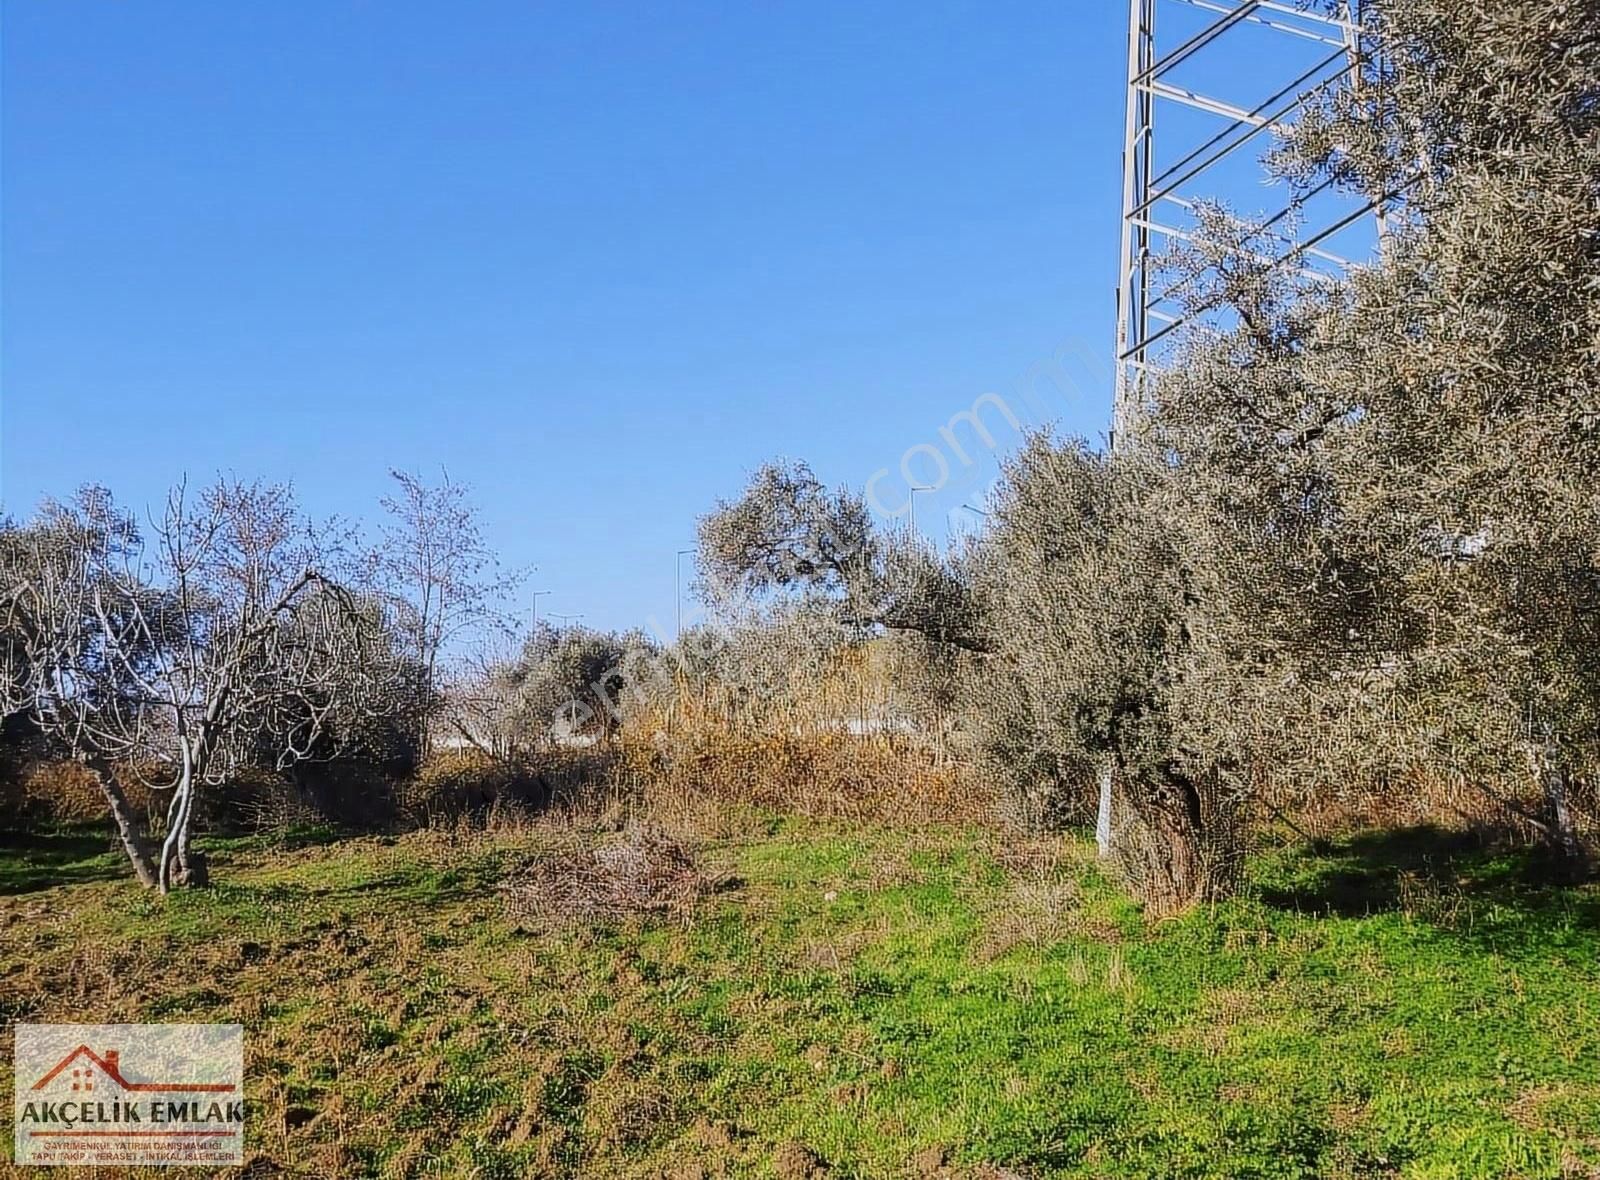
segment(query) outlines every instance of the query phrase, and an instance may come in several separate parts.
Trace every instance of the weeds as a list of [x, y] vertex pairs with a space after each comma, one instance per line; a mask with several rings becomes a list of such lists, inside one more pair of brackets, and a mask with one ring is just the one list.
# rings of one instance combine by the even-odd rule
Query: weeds
[[657, 828], [638, 824], [616, 837], [593, 846], [581, 846], [550, 854], [542, 854], [500, 886], [507, 911], [520, 924], [529, 929], [592, 924], [634, 915], [655, 915], [687, 920], [697, 902], [716, 888], [716, 879], [702, 872], [692, 851]]
[[[1167, 921], [1144, 920], [1073, 842], [1001, 842], [987, 833], [741, 815], [709, 827], [693, 857], [696, 873], [737, 872], [741, 888], [699, 897], [681, 921], [564, 922], [520, 936], [494, 885], [583, 850], [628, 846], [634, 830], [546, 822], [278, 848], [247, 839], [212, 846], [227, 886], [158, 903], [93, 877], [0, 899], [0, 999], [10, 1020], [233, 1019], [246, 1023], [252, 1176], [774, 1177], [782, 1160], [836, 1177], [1028, 1177], [1582, 1176], [1600, 1166], [1600, 981], [1600, 890], [1550, 888], [1510, 854], [1444, 833], [1374, 836], [1275, 851], [1255, 860], [1247, 896]], [[1407, 872], [1435, 880], [1443, 905], [1403, 883]], [[0, 1089], [11, 1065], [0, 1042]]]

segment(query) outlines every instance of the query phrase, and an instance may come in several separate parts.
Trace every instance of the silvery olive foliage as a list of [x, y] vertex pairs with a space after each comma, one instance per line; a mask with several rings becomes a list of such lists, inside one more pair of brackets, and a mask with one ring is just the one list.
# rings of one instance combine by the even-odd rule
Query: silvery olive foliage
[[[1109, 764], [1129, 831], [1121, 856], [1149, 898], [1175, 906], [1228, 888], [1242, 806], [1265, 785], [1314, 797], [1356, 781], [1399, 790], [1422, 775], [1494, 795], [1546, 836], [1559, 860], [1582, 867], [1574, 787], [1594, 781], [1600, 720], [1600, 206], [1600, 6], [1593, 0], [1375, 0], [1362, 6], [1362, 84], [1333, 96], [1273, 149], [1268, 164], [1306, 192], [1327, 182], [1386, 201], [1381, 259], [1339, 283], [1308, 281], [1294, 266], [1271, 262], [1293, 244], [1218, 208], [1201, 208], [1196, 238], [1166, 260], [1180, 299], [1209, 320], [1146, 392], [1117, 456], [1037, 437], [1009, 464], [987, 536], [963, 562], [846, 525], [806, 470], [754, 480], [745, 500], [702, 526], [714, 565], [757, 593], [804, 584], [837, 602], [841, 616], [877, 633], [892, 626], [965, 653], [967, 716], [988, 766], [1012, 780], [1037, 813]], [[817, 561], [815, 537], [853, 539]], [[783, 545], [759, 538], [776, 521]]]
[[514, 656], [481, 659], [462, 669], [448, 694], [446, 714], [454, 733], [493, 757], [509, 758], [554, 744], [612, 736], [625, 720], [664, 697], [670, 674], [659, 645], [641, 631], [613, 632], [578, 626], [557, 627], [544, 622], [535, 626]]
[[1238, 312], [1238, 329], [1195, 342], [1145, 406], [1145, 444], [1212, 486], [1211, 498], [1274, 558], [1257, 563], [1277, 588], [1266, 602], [1290, 681], [1274, 773], [1298, 775], [1310, 790], [1353, 773], [1447, 775], [1469, 789], [1541, 801], [1523, 815], [1575, 869], [1584, 859], [1569, 799], [1575, 782], [1595, 775], [1600, 665], [1594, 658], [1600, 590], [1600, 43], [1600, 4], [1533, 1], [1492, 5], [1442, 0], [1388, 0], [1363, 7], [1367, 64], [1363, 85], [1331, 100], [1279, 146], [1272, 164], [1304, 186], [1327, 176], [1361, 193], [1400, 192], [1380, 262], [1334, 292], [1305, 287], [1240, 250], [1205, 295]]
[[560, 628], [537, 628], [524, 647], [521, 664], [523, 701], [535, 718], [551, 718], [559, 733], [613, 733], [631, 713], [648, 706], [665, 671], [658, 644], [642, 631], [610, 632], [576, 626]]
[[699, 521], [697, 560], [702, 576], [700, 593], [714, 611], [727, 618], [785, 597], [807, 601], [807, 610], [825, 610], [865, 638], [881, 630], [916, 633], [942, 644], [979, 650], [984, 645], [980, 615], [971, 597], [959, 554], [945, 555], [908, 533], [881, 530], [873, 526], [863, 499], [847, 489], [827, 490], [804, 462], [772, 462], [757, 470], [738, 499], [722, 502]]
[[1083, 797], [1094, 770], [1109, 763], [1115, 775], [1123, 866], [1149, 902], [1170, 909], [1226, 893], [1237, 871], [1237, 830], [1250, 786], [1250, 721], [1237, 715], [1241, 683], [1256, 665], [1250, 584], [1231, 560], [1233, 541], [1179, 472], [1135, 454], [1107, 455], [1077, 441], [1035, 435], [1009, 463], [994, 494], [978, 592], [990, 615], [993, 647], [969, 699], [990, 767], [1014, 784], [1018, 798], [1046, 819], [1063, 791]]
[[962, 687], [973, 661], [990, 647], [986, 621], [973, 592], [973, 551], [965, 545], [943, 552], [909, 532], [874, 527], [860, 497], [847, 490], [828, 491], [803, 463], [772, 463], [756, 472], [737, 501], [721, 503], [699, 523], [700, 592], [712, 611], [704, 653], [685, 652], [685, 669], [703, 669], [715, 687], [707, 696], [743, 724], [820, 725], [866, 733], [906, 733], [927, 740], [941, 758], [963, 743]]
[[876, 544], [864, 499], [845, 489], [829, 491], [804, 462], [773, 461], [756, 470], [738, 500], [721, 502], [699, 522], [697, 560], [705, 594], [718, 601], [734, 597], [753, 598], [779, 591], [804, 590], [836, 594], [850, 593], [876, 558]]

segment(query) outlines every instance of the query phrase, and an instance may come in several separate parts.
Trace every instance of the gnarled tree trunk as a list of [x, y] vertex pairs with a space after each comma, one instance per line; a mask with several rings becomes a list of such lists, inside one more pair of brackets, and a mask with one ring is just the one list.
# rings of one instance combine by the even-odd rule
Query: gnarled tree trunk
[[1170, 916], [1195, 905], [1228, 897], [1237, 882], [1241, 856], [1241, 824], [1238, 803], [1213, 781], [1198, 781], [1171, 769], [1151, 781], [1130, 781], [1123, 775], [1114, 776], [1121, 796], [1111, 842], [1112, 857], [1128, 887], [1154, 916]]
[[159, 878], [148, 843], [110, 764], [102, 759], [90, 759], [86, 764], [93, 774], [105, 798], [122, 846], [131, 863], [137, 878], [142, 885], [151, 888], [158, 886]]

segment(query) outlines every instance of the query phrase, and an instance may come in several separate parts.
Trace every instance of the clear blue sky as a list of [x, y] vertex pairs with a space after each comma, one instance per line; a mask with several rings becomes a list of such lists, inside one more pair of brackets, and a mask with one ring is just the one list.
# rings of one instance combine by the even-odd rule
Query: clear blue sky
[[[968, 470], [937, 430], [986, 391], [1000, 393], [1022, 418], [1097, 435], [1108, 416], [1126, 33], [1123, 5], [1045, 2], [551, 4], [275, 0], [269, 4], [6, 0], [3, 7], [3, 389], [0, 393], [0, 495], [13, 513], [93, 479], [142, 506], [177, 478], [229, 473], [292, 480], [312, 511], [370, 518], [392, 465], [473, 485], [492, 538], [510, 564], [536, 564], [541, 611], [585, 612], [587, 622], [616, 626], [672, 618], [675, 550], [692, 542], [694, 518], [768, 456], [806, 457], [826, 480], [861, 486], [878, 469], [883, 502], [903, 503], [902, 455], [923, 443], [946, 455], [953, 483], [916, 505], [923, 531], [942, 535], [995, 471], [976, 445]], [[1077, 393], [1049, 381], [1020, 393], [1025, 372], [1066, 348]], [[936, 459], [922, 451], [909, 470], [936, 476]], [[990, 412], [1001, 445], [1016, 436]]]

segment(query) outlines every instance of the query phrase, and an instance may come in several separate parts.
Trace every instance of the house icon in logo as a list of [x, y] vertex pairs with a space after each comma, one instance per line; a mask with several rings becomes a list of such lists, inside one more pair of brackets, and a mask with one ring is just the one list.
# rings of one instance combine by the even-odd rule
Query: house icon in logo
[[232, 1083], [181, 1083], [129, 1081], [122, 1072], [120, 1051], [115, 1049], [98, 1052], [81, 1043], [32, 1085], [31, 1090], [40, 1091], [59, 1081], [56, 1089], [75, 1091], [85, 1094], [96, 1091], [97, 1087], [114, 1089], [124, 1093], [232, 1093], [238, 1088]]

